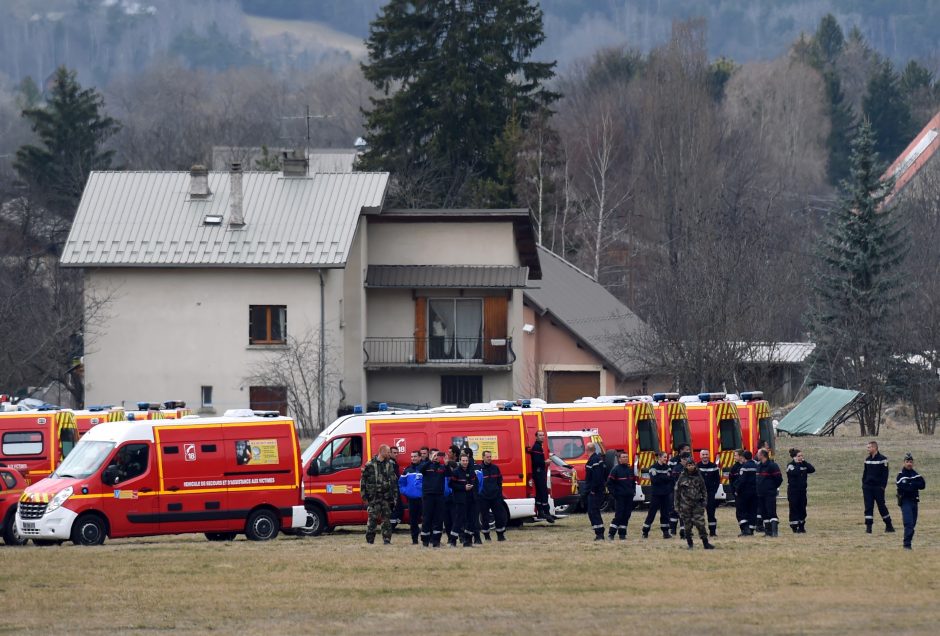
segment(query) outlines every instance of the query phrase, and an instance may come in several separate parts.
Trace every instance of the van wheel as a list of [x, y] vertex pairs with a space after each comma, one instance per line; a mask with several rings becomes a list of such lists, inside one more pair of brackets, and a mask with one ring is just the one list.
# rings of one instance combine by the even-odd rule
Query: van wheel
[[295, 528], [294, 531], [296, 535], [304, 537], [319, 536], [327, 529], [327, 522], [325, 513], [318, 506], [307, 510], [307, 516], [306, 525], [301, 528]]
[[215, 542], [228, 541], [233, 541], [236, 537], [238, 533], [230, 532], [210, 532], [205, 534], [207, 540]]
[[72, 529], [71, 538], [72, 542], [77, 545], [100, 545], [104, 543], [106, 536], [106, 529], [104, 520], [96, 514], [86, 514], [79, 517], [73, 525]]
[[266, 541], [275, 538], [279, 532], [280, 526], [279, 520], [270, 510], [264, 509], [260, 509], [252, 512], [247, 521], [245, 534], [249, 540], [256, 541]]
[[18, 533], [16, 526], [15, 519], [16, 506], [14, 504], [9, 511], [4, 522], [4, 530], [3, 535], [5, 544], [12, 546], [22, 546], [29, 540]]

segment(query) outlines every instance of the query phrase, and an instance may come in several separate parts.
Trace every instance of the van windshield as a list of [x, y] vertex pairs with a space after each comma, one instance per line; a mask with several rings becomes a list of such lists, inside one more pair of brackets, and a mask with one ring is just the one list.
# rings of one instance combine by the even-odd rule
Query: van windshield
[[303, 452], [301, 456], [301, 465], [305, 467], [316, 451], [323, 445], [327, 438], [326, 434], [322, 433], [314, 439], [314, 440]]
[[82, 440], [74, 448], [50, 477], [57, 478], [86, 478], [95, 473], [110, 454], [115, 446], [115, 442]]
[[673, 450], [678, 450], [682, 445], [687, 444], [691, 446], [691, 439], [688, 420], [684, 419], [674, 419], [671, 423], [671, 429]]
[[735, 450], [741, 447], [742, 442], [741, 438], [740, 423], [738, 419], [724, 419], [719, 421], [720, 446], [722, 450]]
[[637, 422], [637, 430], [639, 446], [639, 451], [647, 451], [660, 452], [660, 444], [654, 420], [644, 419]]
[[775, 438], [773, 424], [771, 418], [761, 418], [759, 421], [759, 435], [761, 443], [767, 442], [773, 451], [775, 448]]
[[585, 451], [584, 443], [582, 437], [549, 437], [550, 451], [564, 460], [577, 458], [582, 456]]

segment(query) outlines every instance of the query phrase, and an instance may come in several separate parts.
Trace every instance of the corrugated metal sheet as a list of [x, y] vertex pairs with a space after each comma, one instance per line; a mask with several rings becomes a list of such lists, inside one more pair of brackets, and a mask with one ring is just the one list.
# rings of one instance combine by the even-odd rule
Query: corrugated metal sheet
[[757, 343], [750, 346], [744, 356], [745, 361], [753, 363], [786, 364], [799, 364], [805, 362], [815, 349], [815, 343], [807, 342], [781, 342], [772, 344], [764, 343]]
[[368, 267], [365, 286], [375, 288], [525, 288], [528, 276], [528, 268], [511, 266], [408, 266], [372, 265]]
[[[92, 172], [86, 186], [60, 263], [70, 266], [141, 266], [308, 267], [312, 266], [339, 267], [345, 263], [362, 208], [380, 208], [386, 191], [389, 173], [318, 174], [305, 178], [287, 178], [272, 172], [243, 172], [243, 211], [246, 224], [240, 228], [229, 228], [230, 180], [228, 172], [209, 172], [210, 196], [204, 200], [189, 198], [189, 172]], [[218, 225], [206, 225], [203, 220], [210, 215], [221, 215], [224, 221]]]
[[638, 334], [647, 328], [644, 322], [620, 301], [588, 275], [545, 248], [538, 247], [538, 256], [541, 263], [542, 277], [538, 288], [527, 288], [524, 293], [525, 300], [542, 313], [549, 313], [584, 344], [598, 355], [623, 378], [645, 372], [644, 368], [636, 361], [624, 356], [623, 337], [629, 334]]
[[843, 419], [839, 416], [846, 415], [846, 409], [863, 394], [856, 391], [818, 386], [779, 422], [777, 430], [785, 432], [791, 435], [816, 435], [830, 433]]

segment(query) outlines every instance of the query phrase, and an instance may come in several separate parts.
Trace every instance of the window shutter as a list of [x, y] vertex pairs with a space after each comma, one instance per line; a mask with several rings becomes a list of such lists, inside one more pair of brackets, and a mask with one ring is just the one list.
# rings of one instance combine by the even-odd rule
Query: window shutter
[[484, 364], [506, 364], [508, 357], [508, 343], [494, 346], [490, 343], [494, 339], [506, 340], [507, 336], [508, 302], [505, 296], [484, 297]]
[[414, 341], [414, 362], [420, 364], [426, 362], [427, 356], [427, 297], [417, 297], [415, 300], [415, 318]]

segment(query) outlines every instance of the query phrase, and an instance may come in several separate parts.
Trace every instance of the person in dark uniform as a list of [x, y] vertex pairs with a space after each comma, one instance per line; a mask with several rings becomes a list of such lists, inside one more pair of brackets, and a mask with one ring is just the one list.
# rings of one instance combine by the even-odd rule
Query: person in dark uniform
[[776, 510], [776, 499], [779, 487], [782, 482], [782, 476], [779, 466], [770, 459], [769, 451], [762, 449], [757, 453], [760, 461], [756, 475], [756, 493], [759, 507], [763, 521], [764, 536], [771, 537], [778, 537], [779, 523]]
[[791, 459], [786, 471], [788, 483], [787, 495], [789, 506], [789, 522], [791, 529], [794, 533], [805, 533], [805, 525], [807, 505], [807, 495], [808, 475], [815, 472], [813, 465], [806, 461], [801, 450], [792, 447], [789, 452]]
[[736, 484], [736, 489], [735, 493], [739, 506], [741, 532], [738, 536], [750, 536], [754, 534], [756, 527], [756, 515], [757, 507], [756, 484], [757, 463], [753, 461], [751, 452], [745, 449], [741, 454], [743, 459]]
[[609, 529], [609, 539], [613, 540], [616, 533], [620, 540], [626, 540], [628, 523], [634, 506], [635, 482], [635, 475], [633, 467], [629, 463], [629, 454], [625, 451], [619, 451], [618, 456], [618, 464], [610, 471], [607, 481], [607, 488], [614, 500], [615, 508], [615, 514]]
[[492, 526], [487, 520], [484, 529], [484, 534], [488, 541], [491, 529], [496, 531], [498, 541], [505, 541], [505, 535], [507, 520], [507, 516], [503, 498], [502, 489], [503, 479], [499, 468], [492, 461], [492, 453], [488, 451], [483, 451], [483, 463], [480, 469], [482, 476], [482, 487], [479, 497], [481, 517], [485, 520], [494, 519]]
[[925, 489], [925, 479], [914, 470], [914, 461], [911, 453], [907, 453], [904, 458], [902, 470], [897, 476], [896, 481], [898, 503], [901, 508], [904, 530], [903, 547], [908, 550], [912, 549], [912, 540], [914, 535], [918, 514], [919, 491]]
[[[476, 488], [468, 492], [467, 511], [467, 524], [464, 528], [471, 533], [474, 544], [482, 544], [478, 494], [478, 489]], [[472, 449], [465, 442], [465, 446], [461, 449], [461, 457], [468, 456], [468, 469], [474, 476], [475, 482], [478, 486], [478, 480], [476, 475], [476, 471], [478, 467], [474, 460]]]
[[879, 452], [877, 441], [869, 441], [868, 446], [868, 455], [865, 460], [862, 478], [862, 484], [866, 532], [871, 534], [873, 523], [873, 511], [876, 503], [885, 525], [885, 533], [895, 532], [889, 512], [885, 503], [885, 491], [889, 474], [889, 468], [888, 459]]
[[705, 510], [707, 515], [709, 536], [717, 536], [717, 520], [715, 512], [717, 507], [716, 494], [721, 482], [721, 468], [715, 463], [710, 461], [710, 451], [704, 448], [700, 453], [700, 460], [697, 464], [698, 473], [702, 476], [706, 486], [707, 498]]
[[735, 505], [735, 515], [736, 521], [740, 529], [742, 518], [739, 499], [735, 496], [738, 481], [740, 477], [740, 470], [744, 461], [743, 454], [743, 450], [739, 449], [734, 452], [734, 462], [729, 470], [728, 496], [732, 499]]
[[544, 431], [537, 431], [535, 441], [528, 451], [531, 459], [532, 472], [535, 491], [536, 518], [545, 520], [553, 524], [556, 518], [551, 514], [548, 501], [548, 493], [546, 463], [544, 444], [545, 435]]
[[[453, 530], [455, 522], [455, 514], [453, 493], [452, 488], [449, 494], [445, 494], [444, 501], [444, 521], [443, 519], [444, 532], [448, 541], [452, 546], [456, 546], [456, 539]], [[450, 486], [450, 477], [454, 469], [458, 466], [459, 452], [459, 448], [455, 445], [451, 445], [446, 451], [446, 458], [445, 465], [447, 470], [446, 477]]]
[[[392, 512], [392, 518], [390, 519], [391, 531], [394, 533], [404, 514], [404, 498], [400, 495], [396, 504]], [[399, 452], [397, 446], [390, 446], [390, 459], [395, 472], [396, 482], [401, 473], [401, 469], [398, 463], [398, 456]]]
[[590, 455], [585, 466], [585, 486], [587, 490], [587, 516], [595, 535], [595, 540], [600, 541], [604, 540], [604, 525], [600, 509], [605, 496], [605, 489], [607, 478], [607, 467], [603, 456], [598, 452], [595, 443], [588, 443], [585, 448]]
[[422, 475], [422, 506], [423, 518], [421, 536], [423, 545], [427, 547], [431, 545], [436, 548], [440, 548], [444, 510], [444, 481], [449, 471], [445, 463], [445, 453], [438, 450], [428, 461], [421, 464], [418, 470]]
[[[420, 536], [420, 525], [422, 517], [422, 499], [419, 497], [406, 497], [411, 535], [413, 544], [417, 544]], [[411, 451], [411, 464], [403, 470], [403, 475], [414, 474], [419, 473], [421, 462], [421, 455], [420, 451]]]
[[673, 537], [670, 533], [670, 520], [673, 485], [671, 470], [668, 465], [669, 455], [665, 452], [660, 452], [655, 463], [649, 468], [650, 482], [650, 500], [649, 509], [642, 530], [642, 537], [647, 539], [652, 524], [658, 511], [660, 515], [660, 526], [665, 540]]
[[672, 535], [676, 535], [680, 520], [679, 515], [674, 502], [674, 489], [675, 485], [683, 471], [683, 467], [681, 463], [681, 457], [687, 454], [691, 454], [691, 448], [689, 444], [683, 443], [676, 448], [676, 453], [669, 460], [668, 465], [670, 469], [672, 481], [670, 495], [670, 531]]
[[454, 519], [451, 531], [451, 545], [455, 547], [458, 540], [462, 543], [463, 547], [473, 547], [472, 532], [468, 526], [468, 514], [470, 509], [469, 502], [472, 497], [472, 490], [476, 488], [476, 474], [469, 467], [469, 455], [462, 454], [459, 463], [451, 472], [449, 477], [452, 491], [454, 514]]

